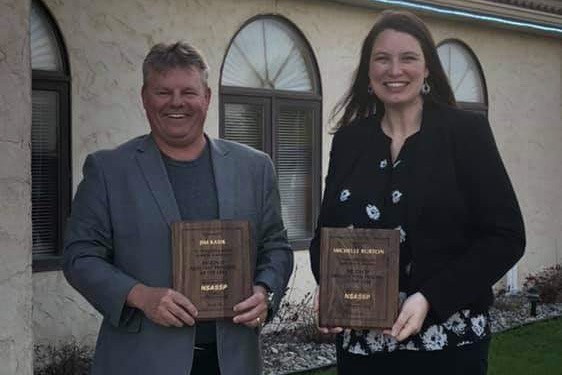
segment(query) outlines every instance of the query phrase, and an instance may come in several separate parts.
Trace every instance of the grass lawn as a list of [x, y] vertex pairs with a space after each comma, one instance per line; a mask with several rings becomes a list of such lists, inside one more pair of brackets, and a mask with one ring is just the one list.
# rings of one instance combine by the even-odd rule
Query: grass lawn
[[536, 323], [495, 335], [493, 338], [489, 360], [489, 375], [526, 375], [530, 374], [551, 375], [562, 375], [562, 318]]
[[[562, 375], [562, 317], [551, 320], [536, 323], [497, 334], [493, 336], [489, 360], [489, 368], [488, 375]], [[309, 375], [336, 375], [335, 368], [325, 371], [302, 373]]]

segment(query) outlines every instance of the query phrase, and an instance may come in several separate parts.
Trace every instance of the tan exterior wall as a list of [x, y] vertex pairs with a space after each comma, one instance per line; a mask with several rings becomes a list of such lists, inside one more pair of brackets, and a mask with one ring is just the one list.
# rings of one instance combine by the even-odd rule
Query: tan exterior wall
[[32, 356], [31, 297], [32, 293], [31, 256], [31, 200], [30, 171], [31, 87], [28, 26], [29, 1], [11, 0], [0, 0], [0, 89], [0, 148], [0, 315], [0, 375], [19, 375], [32, 374]]
[[[148, 130], [140, 100], [141, 62], [150, 46], [159, 41], [189, 40], [204, 52], [212, 69], [209, 80], [213, 96], [206, 127], [211, 136], [218, 136], [218, 88], [221, 66], [230, 40], [246, 20], [260, 14], [279, 14], [293, 22], [308, 40], [318, 62], [323, 93], [323, 175], [326, 171], [331, 141], [328, 119], [331, 110], [347, 89], [357, 62], [360, 45], [376, 16], [375, 11], [322, 1], [272, 0], [246, 0], [234, 2], [219, 0], [197, 1], [101, 0], [44, 0], [59, 24], [69, 52], [72, 81], [72, 145], [74, 188], [81, 179], [81, 166], [87, 154], [101, 148], [109, 148]], [[527, 225], [528, 251], [520, 266], [520, 279], [526, 274], [562, 259], [559, 247], [562, 218], [562, 172], [562, 151], [558, 146], [562, 137], [561, 112], [562, 47], [558, 39], [490, 28], [484, 25], [461, 24], [425, 17], [437, 41], [447, 38], [457, 38], [469, 45], [480, 60], [488, 86], [490, 102], [490, 119], [501, 151], [519, 197]], [[34, 332], [37, 343], [73, 339], [90, 343], [95, 336], [92, 331], [100, 319], [81, 298], [66, 285], [59, 272], [34, 274]], [[292, 298], [297, 300], [315, 285], [309, 271], [307, 251], [296, 251], [298, 273]]]

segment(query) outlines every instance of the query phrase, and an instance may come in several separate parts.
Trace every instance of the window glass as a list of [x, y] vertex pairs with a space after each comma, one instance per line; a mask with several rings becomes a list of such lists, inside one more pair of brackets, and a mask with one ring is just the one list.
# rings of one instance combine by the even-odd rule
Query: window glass
[[62, 248], [62, 239], [65, 221], [69, 213], [71, 190], [70, 155], [70, 110], [69, 106], [70, 80], [66, 55], [60, 34], [54, 21], [47, 10], [40, 2], [33, 0], [31, 4], [30, 19], [30, 40], [32, 71], [32, 115], [31, 138], [31, 182], [33, 271], [44, 271], [60, 269], [60, 259]]
[[312, 212], [312, 185], [313, 167], [312, 142], [314, 119], [314, 111], [310, 108], [302, 108], [280, 104], [278, 126], [276, 127], [277, 139], [276, 155], [278, 176], [282, 205], [283, 219], [288, 232], [289, 238], [311, 238], [313, 233], [313, 218], [309, 216]]
[[444, 69], [448, 77], [457, 101], [461, 102], [486, 104], [485, 90], [481, 73], [477, 62], [468, 49], [461, 43], [454, 41], [447, 41], [438, 46], [438, 54]]
[[268, 153], [271, 157], [276, 169], [280, 192], [283, 218], [289, 237], [295, 248], [306, 248], [312, 236], [320, 201], [320, 139], [321, 135], [319, 81], [314, 58], [305, 40], [293, 26], [278, 17], [260, 17], [244, 26], [234, 37], [225, 57], [221, 79], [221, 136], [227, 139], [237, 141]]
[[58, 209], [58, 166], [59, 162], [57, 134], [59, 121], [58, 105], [59, 101], [57, 92], [38, 90], [32, 90], [32, 128], [31, 132], [32, 162], [31, 168], [32, 178], [32, 229], [33, 249], [34, 253], [44, 253], [52, 252], [56, 245], [58, 229], [57, 213]]
[[223, 70], [222, 85], [231, 86], [307, 92], [315, 92], [311, 63], [307, 56], [308, 52], [296, 32], [282, 22], [271, 18], [257, 19], [243, 28], [234, 39], [227, 54]]
[[30, 16], [30, 31], [31, 59], [32, 69], [37, 70], [41, 70], [62, 72], [63, 68], [60, 50], [54, 31], [48, 21], [48, 18], [44, 11], [32, 1]]
[[264, 106], [259, 104], [241, 103], [225, 103], [225, 122], [224, 126], [225, 130], [224, 138], [248, 145], [259, 150], [263, 150], [263, 140], [264, 116]]

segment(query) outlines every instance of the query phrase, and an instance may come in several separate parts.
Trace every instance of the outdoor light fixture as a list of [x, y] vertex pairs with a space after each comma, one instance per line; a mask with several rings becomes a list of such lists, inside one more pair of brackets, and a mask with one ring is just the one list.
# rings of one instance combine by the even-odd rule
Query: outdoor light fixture
[[534, 287], [530, 287], [532, 288], [529, 288], [526, 294], [526, 296], [530, 303], [531, 304], [530, 309], [530, 314], [533, 318], [537, 316], [537, 310], [536, 312], [537, 304], [540, 300], [540, 296], [538, 290]]

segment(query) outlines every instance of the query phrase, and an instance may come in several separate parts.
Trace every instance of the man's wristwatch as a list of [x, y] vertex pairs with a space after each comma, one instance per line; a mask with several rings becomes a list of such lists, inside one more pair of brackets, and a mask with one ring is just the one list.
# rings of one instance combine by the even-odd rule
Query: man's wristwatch
[[266, 300], [268, 310], [268, 314], [273, 310], [274, 300], [274, 296], [275, 296], [273, 291], [269, 291], [268, 289], [267, 294], [267, 302]]
[[258, 283], [257, 285], [261, 286], [265, 289], [266, 293], [267, 314], [267, 320], [273, 319], [272, 318], [275, 298], [275, 294], [273, 291], [272, 292], [268, 286], [262, 283]]

